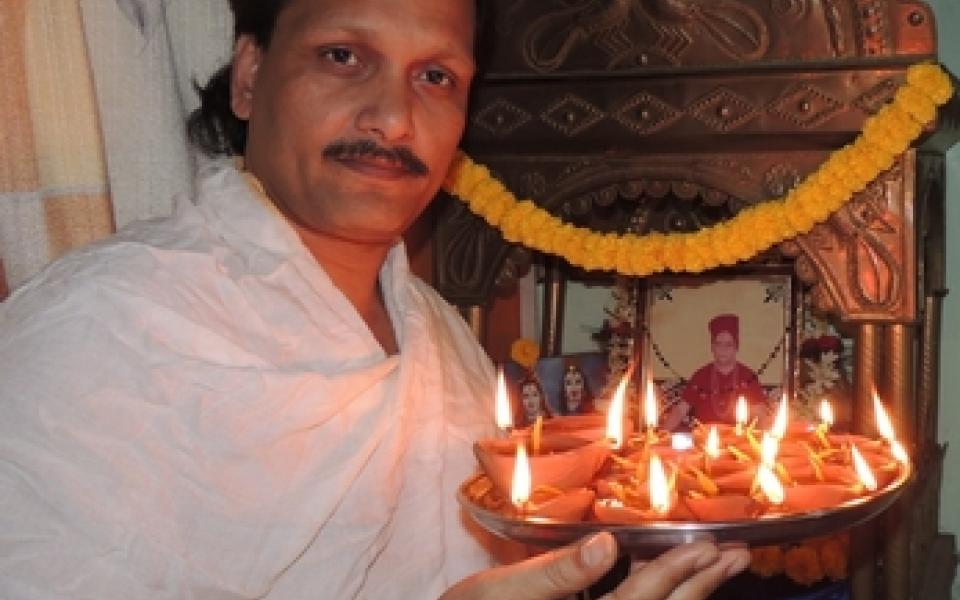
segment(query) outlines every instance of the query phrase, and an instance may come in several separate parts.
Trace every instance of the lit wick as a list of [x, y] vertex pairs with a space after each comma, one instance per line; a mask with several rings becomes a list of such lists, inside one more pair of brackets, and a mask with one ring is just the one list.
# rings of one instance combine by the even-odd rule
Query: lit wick
[[531, 436], [531, 451], [533, 455], [537, 456], [540, 452], [542, 436], [543, 419], [543, 415], [538, 415], [533, 426]]
[[815, 430], [815, 434], [823, 446], [828, 449], [831, 447], [827, 434], [834, 423], [834, 414], [831, 403], [824, 398], [820, 404], [820, 409], [819, 409], [821, 421], [817, 426]]
[[626, 389], [628, 381], [628, 377], [624, 376], [618, 385], [614, 394], [607, 412], [606, 435], [614, 450], [618, 450], [622, 447], [624, 442], [623, 417]]
[[779, 408], [770, 431], [770, 434], [778, 439], [783, 439], [786, 433], [789, 415], [789, 408], [786, 393], [782, 394]]
[[742, 436], [744, 425], [749, 421], [749, 409], [745, 397], [740, 395], [737, 401], [735, 413], [736, 420], [735, 431], [736, 436]]
[[525, 446], [522, 442], [518, 442], [516, 449], [515, 463], [511, 489], [511, 500], [513, 504], [520, 513], [522, 517], [527, 511], [532, 489], [530, 466]]
[[706, 441], [704, 449], [704, 467], [707, 474], [711, 474], [711, 461], [720, 458], [720, 445], [719, 436], [716, 425], [711, 425]]
[[497, 382], [497, 387], [495, 395], [495, 419], [498, 437], [503, 438], [509, 437], [513, 427], [513, 423], [511, 407], [502, 367], [498, 367]]
[[863, 487], [871, 492], [876, 491], [878, 485], [875, 477], [867, 462], [863, 457], [855, 445], [851, 445], [851, 452], [856, 471]]
[[651, 509], [658, 515], [662, 517], [668, 515], [671, 509], [670, 487], [661, 460], [656, 454], [652, 454], [650, 458], [649, 483], [649, 490]]
[[873, 395], [876, 421], [878, 433], [882, 437], [889, 443], [891, 452], [895, 459], [904, 465], [908, 465], [910, 461], [909, 457], [904, 447], [896, 438], [895, 431], [891, 421], [875, 389]]
[[647, 380], [646, 392], [644, 395], [644, 414], [645, 420], [647, 444], [655, 444], [657, 440], [656, 430], [658, 422], [658, 416], [657, 403], [653, 378], [649, 377]]

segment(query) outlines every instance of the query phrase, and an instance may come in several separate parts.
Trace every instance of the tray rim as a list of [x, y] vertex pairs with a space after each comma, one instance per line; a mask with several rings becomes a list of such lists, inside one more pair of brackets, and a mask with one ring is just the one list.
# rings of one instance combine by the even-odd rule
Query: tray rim
[[653, 521], [640, 525], [612, 524], [595, 521], [568, 522], [534, 516], [522, 518], [511, 517], [479, 506], [469, 499], [463, 489], [475, 476], [463, 482], [457, 489], [457, 499], [468, 515], [483, 528], [500, 537], [527, 544], [549, 547], [561, 546], [596, 532], [609, 531], [614, 535], [623, 550], [640, 557], [651, 557], [679, 544], [703, 540], [724, 544], [755, 546], [786, 544], [845, 530], [875, 518], [885, 511], [901, 494], [914, 476], [912, 464], [902, 464], [898, 477], [881, 490], [873, 494], [852, 499], [834, 507], [784, 515], [765, 515], [755, 519], [717, 522], [671, 521]]

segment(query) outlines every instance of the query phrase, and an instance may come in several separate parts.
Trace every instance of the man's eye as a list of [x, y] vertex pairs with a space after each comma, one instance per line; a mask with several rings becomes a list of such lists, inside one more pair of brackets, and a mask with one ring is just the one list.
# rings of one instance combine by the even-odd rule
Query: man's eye
[[422, 78], [429, 83], [435, 85], [447, 87], [452, 87], [454, 83], [453, 77], [445, 71], [438, 69], [429, 69], [423, 73]]
[[348, 66], [354, 66], [358, 64], [359, 60], [356, 54], [352, 51], [346, 48], [338, 47], [324, 49], [320, 54], [325, 58], [339, 65]]

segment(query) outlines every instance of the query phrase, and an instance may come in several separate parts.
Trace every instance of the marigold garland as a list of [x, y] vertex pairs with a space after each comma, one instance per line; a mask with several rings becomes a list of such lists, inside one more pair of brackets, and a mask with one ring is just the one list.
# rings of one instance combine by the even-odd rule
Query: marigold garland
[[833, 152], [823, 164], [783, 198], [765, 201], [744, 209], [727, 221], [690, 233], [650, 233], [645, 235], [602, 233], [565, 223], [530, 200], [519, 200], [483, 167], [461, 152], [453, 162], [446, 178], [445, 189], [465, 202], [473, 212], [501, 231], [504, 239], [545, 253], [557, 255], [583, 269], [615, 271], [625, 276], [644, 276], [664, 271], [696, 273], [749, 259], [783, 241], [811, 230], [816, 224], [824, 221], [890, 166], [921, 134], [924, 126], [935, 118], [937, 107], [947, 102], [954, 92], [949, 76], [936, 64], [918, 64], [907, 69], [906, 81], [895, 93], [892, 101], [866, 120], [859, 136], [851, 143]]

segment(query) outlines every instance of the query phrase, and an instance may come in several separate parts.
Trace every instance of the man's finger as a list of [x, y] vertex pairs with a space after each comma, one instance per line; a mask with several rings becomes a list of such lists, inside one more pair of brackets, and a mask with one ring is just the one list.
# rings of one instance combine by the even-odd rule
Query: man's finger
[[663, 600], [669, 598], [672, 593], [687, 580], [703, 570], [715, 564], [720, 559], [720, 551], [713, 543], [699, 542], [676, 547], [658, 557], [632, 573], [609, 595], [604, 599], [613, 600]]
[[720, 559], [709, 567], [699, 572], [682, 583], [666, 600], [700, 600], [706, 598], [724, 582], [730, 578], [740, 573], [750, 565], [750, 555], [748, 550], [740, 549], [722, 550]]
[[533, 558], [511, 565], [482, 572], [461, 582], [452, 588], [442, 597], [446, 600], [489, 598], [509, 598], [513, 600], [550, 600], [564, 598], [587, 588], [610, 570], [617, 557], [616, 543], [610, 532], [601, 532], [572, 545], [542, 554]]

